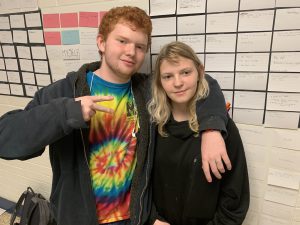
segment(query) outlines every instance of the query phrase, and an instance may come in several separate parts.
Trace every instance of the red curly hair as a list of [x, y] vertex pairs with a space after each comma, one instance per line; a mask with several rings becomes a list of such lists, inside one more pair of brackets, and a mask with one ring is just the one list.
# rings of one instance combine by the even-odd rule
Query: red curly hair
[[99, 26], [99, 28], [98, 35], [102, 35], [104, 39], [105, 40], [106, 40], [108, 35], [114, 28], [116, 24], [120, 22], [129, 23], [129, 25], [132, 25], [135, 29], [139, 29], [143, 31], [147, 35], [148, 39], [148, 46], [147, 44], [148, 49], [149, 49], [151, 42], [152, 23], [150, 18], [151, 17], [147, 15], [145, 11], [137, 7], [127, 6], [123, 6], [121, 7], [117, 7], [113, 8], [106, 13], [103, 17]]

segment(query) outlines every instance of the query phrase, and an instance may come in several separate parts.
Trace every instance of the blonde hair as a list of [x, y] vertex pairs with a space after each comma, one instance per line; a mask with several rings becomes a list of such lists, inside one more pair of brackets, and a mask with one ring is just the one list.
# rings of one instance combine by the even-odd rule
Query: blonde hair
[[172, 111], [171, 101], [168, 97], [162, 86], [161, 81], [160, 67], [163, 61], [166, 60], [170, 62], [176, 63], [180, 60], [179, 57], [186, 58], [192, 60], [197, 70], [199, 77], [198, 82], [197, 89], [195, 94], [188, 104], [189, 122], [189, 126], [194, 132], [198, 133], [199, 125], [197, 120], [196, 109], [196, 104], [197, 100], [203, 99], [207, 97], [209, 90], [208, 84], [204, 76], [204, 67], [200, 60], [191, 47], [186, 44], [181, 42], [176, 41], [168, 44], [163, 47], [160, 52], [156, 60], [155, 69], [152, 82], [151, 89], [152, 96], [150, 101], [148, 105], [148, 110], [150, 114], [152, 122], [155, 122], [158, 126], [158, 132], [163, 136], [168, 136], [164, 129], [164, 125], [168, 122]]

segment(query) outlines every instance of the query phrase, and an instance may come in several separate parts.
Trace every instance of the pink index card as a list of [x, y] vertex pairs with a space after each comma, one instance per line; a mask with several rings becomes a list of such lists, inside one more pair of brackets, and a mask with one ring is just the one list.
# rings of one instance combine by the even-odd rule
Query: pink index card
[[61, 34], [58, 30], [57, 32], [44, 32], [44, 37], [46, 46], [47, 45], [61, 45]]
[[43, 27], [46, 28], [59, 28], [60, 26], [59, 14], [43, 14]]
[[99, 25], [101, 23], [103, 16], [108, 12], [106, 11], [102, 11], [100, 12], [99, 13]]
[[76, 13], [61, 13], [60, 16], [61, 26], [62, 28], [73, 27], [78, 27], [78, 14]]
[[98, 27], [98, 13], [96, 12], [79, 12], [79, 26], [82, 27]]

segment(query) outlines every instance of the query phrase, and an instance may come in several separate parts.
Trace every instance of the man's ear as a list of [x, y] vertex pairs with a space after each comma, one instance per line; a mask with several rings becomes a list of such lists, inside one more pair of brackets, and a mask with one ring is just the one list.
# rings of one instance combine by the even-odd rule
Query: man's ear
[[99, 34], [98, 34], [97, 38], [97, 42], [98, 50], [103, 53], [105, 50], [105, 41], [103, 35]]

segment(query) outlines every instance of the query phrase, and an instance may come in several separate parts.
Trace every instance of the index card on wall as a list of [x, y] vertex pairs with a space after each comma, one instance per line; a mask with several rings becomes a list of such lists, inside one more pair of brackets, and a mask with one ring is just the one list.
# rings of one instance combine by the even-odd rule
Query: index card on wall
[[177, 14], [185, 14], [200, 13], [204, 13], [205, 11], [205, 7], [206, 1], [204, 0], [177, 0]]
[[167, 44], [173, 41], [176, 41], [176, 36], [167, 36], [165, 37], [152, 37], [151, 44], [151, 53], [154, 54], [159, 53], [162, 47]]
[[20, 80], [20, 76], [19, 71], [7, 71], [7, 73], [8, 81], [12, 83], [18, 83], [22, 82]]
[[33, 46], [31, 47], [32, 57], [34, 59], [47, 59], [46, 50], [45, 46]]
[[168, 17], [166, 18], [160, 18], [152, 19], [152, 23], [153, 29], [152, 34], [153, 36], [158, 35], [172, 35], [176, 34], [176, 17]]
[[212, 72], [214, 73], [208, 74], [212, 77], [217, 80], [222, 90], [223, 89], [233, 89], [233, 85], [234, 75], [233, 73], [229, 73], [225, 72], [221, 73], [217, 72]]
[[266, 93], [262, 92], [258, 92], [240, 91], [236, 91], [234, 95], [235, 97], [234, 107], [236, 108], [255, 109], [264, 109], [265, 99], [265, 97]]
[[9, 95], [10, 93], [10, 89], [8, 84], [6, 84], [0, 83], [0, 92], [1, 94], [5, 94]]
[[11, 28], [25, 28], [25, 24], [24, 17], [21, 13], [20, 15], [10, 15], [10, 22]]
[[240, 12], [238, 30], [241, 31], [271, 31], [272, 29], [273, 24], [274, 10], [268, 10], [264, 11], [254, 11], [244, 12]]
[[300, 111], [300, 93], [268, 93], [267, 98], [267, 104], [266, 109], [268, 110], [272, 110], [291, 111]]
[[255, 125], [262, 125], [263, 120], [264, 110], [260, 109], [248, 109], [238, 108], [234, 107], [233, 114], [233, 120], [238, 123], [248, 124]]
[[10, 25], [8, 16], [0, 16], [0, 29], [10, 29]]
[[296, 151], [300, 151], [300, 141], [299, 136], [300, 132], [297, 130], [290, 130], [276, 129], [274, 133], [274, 140], [272, 143], [273, 146], [282, 148], [296, 150]]
[[249, 90], [259, 90], [266, 91], [267, 80], [268, 74], [266, 73], [249, 73], [237, 72], [235, 78], [235, 87], [236, 89]]
[[199, 15], [195, 16], [188, 16], [178, 17], [177, 20], [177, 25], [178, 29], [177, 33], [180, 34], [190, 34], [205, 33], [205, 16], [203, 15]]
[[206, 52], [235, 52], [236, 40], [236, 34], [210, 34], [206, 35]]
[[297, 174], [289, 171], [286, 171], [273, 168], [269, 168], [267, 184], [272, 185], [288, 188], [297, 190], [299, 189], [300, 175]]
[[221, 12], [232, 11], [236, 11], [238, 10], [239, 0], [225, 0], [227, 1], [221, 0], [208, 0], [207, 3], [207, 12]]
[[11, 31], [0, 31], [0, 37], [1, 43], [13, 43], [12, 35]]
[[39, 27], [43, 24], [41, 24], [41, 20], [40, 13], [27, 13], [26, 15], [25, 13], [25, 18], [26, 26], [29, 27]]
[[22, 71], [34, 72], [33, 71], [33, 69], [32, 60], [26, 59], [19, 59], [20, 66]]
[[236, 32], [237, 28], [237, 18], [238, 14], [236, 13], [224, 13], [222, 14], [208, 14], [207, 17], [207, 33], [213, 33], [232, 32]]
[[43, 35], [43, 31], [41, 30], [28, 30], [29, 40], [30, 43], [44, 43]]
[[269, 57], [269, 53], [237, 53], [236, 66], [236, 71], [251, 71], [266, 72], [268, 71]]
[[30, 72], [22, 72], [23, 83], [24, 82], [26, 84], [35, 84], [35, 80], [34, 73]]
[[241, 10], [254, 9], [272, 8], [276, 7], [275, 6], [275, 0], [266, 0], [262, 1], [258, 0], [241, 0], [240, 8]]
[[275, 21], [275, 30], [279, 30], [296, 29], [300, 29], [300, 22], [299, 24], [300, 18], [300, 8], [292, 8], [290, 9], [277, 9]]
[[271, 65], [270, 70], [276, 72], [276, 71], [281, 72], [299, 72], [300, 70], [300, 52], [290, 52], [288, 53], [272, 53], [271, 61]]
[[13, 30], [13, 42], [18, 43], [26, 43], [24, 44], [28, 43], [27, 31], [23, 30]]
[[270, 32], [258, 32], [254, 33], [239, 33], [238, 36], [237, 51], [240, 52], [259, 52], [264, 51], [269, 52], [271, 48], [271, 41], [272, 33]]
[[273, 33], [273, 39], [272, 50], [275, 51], [300, 51], [300, 41], [299, 43], [300, 35], [300, 31], [278, 31]]
[[11, 93], [14, 95], [16, 95], [23, 96], [24, 94], [24, 93], [22, 85], [16, 84], [10, 84]]
[[291, 189], [283, 188], [275, 186], [268, 186], [266, 191], [264, 199], [267, 200], [283, 204], [290, 206], [295, 206], [297, 201], [298, 191]]
[[162, 15], [166, 15], [175, 14], [176, 8], [176, 0], [151, 0], [150, 3], [150, 14], [151, 16]]
[[265, 127], [286, 128], [284, 129], [298, 129], [299, 118], [300, 114], [298, 113], [292, 112], [288, 112], [270, 111], [266, 111], [265, 120]]
[[83, 45], [91, 45], [95, 46], [96, 45], [98, 30], [97, 28], [80, 28], [79, 32], [80, 40], [80, 44]]
[[204, 35], [189, 35], [185, 36], [179, 36], [177, 40], [185, 43], [191, 47], [196, 53], [204, 52]]
[[299, 88], [300, 80], [300, 73], [270, 73], [269, 76], [268, 91], [290, 92], [300, 92], [300, 86]]
[[0, 70], [0, 81], [8, 82], [7, 81], [7, 76], [6, 71], [2, 70]]
[[233, 54], [223, 54], [219, 53], [217, 54], [206, 54], [205, 63], [205, 70], [208, 71], [233, 71], [234, 69], [234, 65], [235, 55]]

